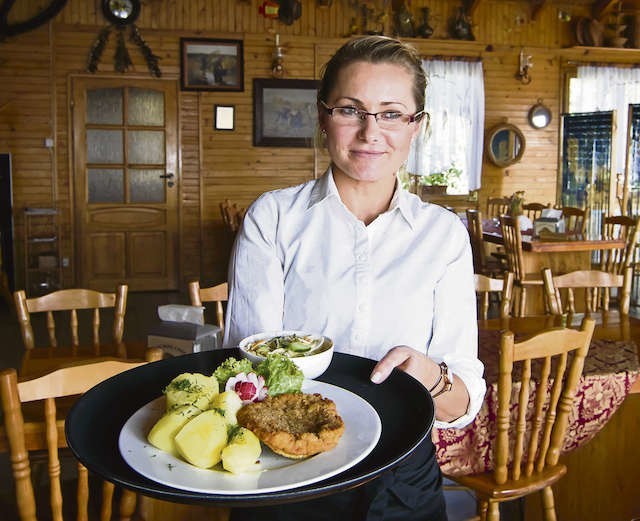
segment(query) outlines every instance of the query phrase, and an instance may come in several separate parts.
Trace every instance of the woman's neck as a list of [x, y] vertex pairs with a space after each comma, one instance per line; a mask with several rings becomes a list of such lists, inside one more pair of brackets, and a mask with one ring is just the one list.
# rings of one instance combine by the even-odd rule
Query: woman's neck
[[363, 181], [355, 180], [340, 172], [334, 171], [333, 176], [339, 194], [342, 201], [349, 210], [360, 220], [367, 226], [382, 213], [388, 210], [395, 189], [396, 177], [392, 176], [375, 181]]

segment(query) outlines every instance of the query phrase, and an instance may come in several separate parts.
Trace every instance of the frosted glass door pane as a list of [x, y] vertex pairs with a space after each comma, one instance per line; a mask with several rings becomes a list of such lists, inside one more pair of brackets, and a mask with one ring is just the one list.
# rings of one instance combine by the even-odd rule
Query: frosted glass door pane
[[164, 131], [130, 131], [128, 134], [128, 164], [164, 164], [165, 158]]
[[120, 88], [106, 88], [102, 89], [87, 90], [87, 123], [92, 124], [108, 124], [121, 125], [123, 122], [123, 90]]
[[87, 129], [86, 133], [87, 151], [87, 163], [122, 163], [124, 159], [123, 156], [123, 134], [121, 130], [111, 130]]
[[135, 203], [165, 203], [165, 179], [159, 177], [164, 174], [164, 170], [147, 170], [129, 169], [129, 190], [130, 202]]
[[132, 88], [129, 90], [128, 119], [128, 124], [133, 125], [158, 126], [164, 126], [164, 96], [162, 92], [146, 89]]
[[122, 169], [88, 169], [88, 203], [124, 203], [123, 179], [124, 175]]

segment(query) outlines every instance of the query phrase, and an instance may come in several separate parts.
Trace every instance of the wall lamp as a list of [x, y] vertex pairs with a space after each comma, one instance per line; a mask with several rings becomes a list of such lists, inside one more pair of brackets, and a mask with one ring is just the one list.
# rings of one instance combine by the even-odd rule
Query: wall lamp
[[524, 48], [521, 48], [519, 55], [519, 67], [518, 71], [515, 76], [519, 81], [525, 85], [531, 83], [532, 79], [528, 71], [533, 67], [532, 56], [530, 55], [525, 55]]

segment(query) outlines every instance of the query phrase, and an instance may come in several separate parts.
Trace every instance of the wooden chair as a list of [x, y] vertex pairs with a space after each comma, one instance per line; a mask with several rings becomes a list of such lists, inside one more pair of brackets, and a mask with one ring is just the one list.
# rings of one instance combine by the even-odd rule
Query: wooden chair
[[550, 203], [546, 205], [541, 203], [531, 202], [533, 203], [526, 203], [522, 205], [523, 210], [523, 214], [527, 216], [532, 222], [534, 221], [542, 215], [542, 211], [551, 207]]
[[562, 216], [565, 221], [565, 232], [571, 234], [582, 235], [582, 236], [586, 235], [588, 210], [574, 207], [562, 207]]
[[524, 258], [523, 253], [521, 232], [519, 226], [518, 219], [507, 215], [501, 215], [500, 220], [503, 237], [505, 253], [507, 260], [508, 270], [514, 274], [514, 284], [519, 290], [519, 299], [515, 300], [517, 304], [515, 312], [515, 316], [524, 316], [526, 304], [526, 291], [529, 286], [542, 286], [543, 283], [539, 273], [529, 274], [525, 272]]
[[[566, 472], [566, 466], [558, 462], [576, 389], [593, 334], [595, 321], [587, 317], [580, 331], [562, 328], [548, 329], [527, 340], [516, 343], [512, 332], [506, 331], [502, 333], [499, 357], [499, 379], [497, 385], [498, 408], [497, 434], [493, 450], [493, 472], [450, 478], [476, 492], [481, 520], [496, 521], [500, 519], [499, 503], [523, 497], [537, 492], [541, 493], [544, 521], [555, 521], [556, 517], [552, 487]], [[514, 386], [514, 366], [518, 363], [520, 386]], [[528, 407], [530, 397], [534, 400], [532, 406]]]
[[474, 274], [476, 295], [479, 297], [479, 311], [478, 315], [480, 319], [487, 320], [490, 303], [490, 294], [499, 294], [499, 318], [507, 318], [510, 314], [512, 300], [514, 275], [510, 272], [505, 272], [503, 279], [491, 278], [481, 274]]
[[635, 217], [621, 216], [608, 216], [603, 218], [602, 227], [602, 237], [605, 239], [621, 239], [625, 241], [625, 246], [619, 249], [601, 250], [601, 256], [599, 268], [604, 271], [608, 271], [612, 273], [622, 274], [627, 267], [631, 266], [634, 260], [635, 249], [638, 242], [638, 237], [640, 233], [640, 227], [638, 226], [639, 218]]
[[[584, 308], [586, 313], [591, 313], [599, 310], [598, 301], [604, 311], [609, 311], [609, 293], [612, 288], [618, 288], [618, 306], [621, 314], [628, 315], [629, 311], [633, 269], [629, 266], [621, 275], [598, 270], [580, 270], [554, 276], [549, 268], [545, 268], [541, 271], [544, 284], [544, 291], [547, 307], [552, 314], [559, 315], [565, 313], [576, 313], [574, 290], [579, 289], [584, 290]], [[561, 290], [565, 291], [566, 295], [564, 306], [561, 296]]]
[[66, 312], [69, 316], [69, 328], [71, 347], [80, 346], [79, 324], [78, 317], [80, 310], [92, 310], [91, 331], [92, 345], [99, 346], [101, 342], [100, 335], [101, 315], [100, 310], [106, 308], [113, 308], [114, 312], [113, 318], [112, 337], [109, 341], [115, 343], [122, 342], [128, 290], [128, 285], [120, 284], [117, 288], [115, 293], [104, 293], [88, 289], [69, 289], [59, 290], [40, 297], [28, 298], [23, 290], [14, 292], [14, 299], [22, 337], [25, 349], [29, 350], [35, 347], [35, 340], [31, 317], [35, 313], [45, 313], [48, 336], [48, 347], [57, 347], [59, 343], [55, 317]]
[[505, 214], [509, 214], [510, 206], [510, 201], [508, 197], [491, 197], [487, 199], [487, 207], [486, 214], [487, 218], [499, 218], [499, 216]]
[[[73, 498], [68, 496], [72, 487], [62, 486], [69, 483], [62, 479], [61, 469], [70, 456], [69, 450], [61, 453], [66, 447], [64, 432], [64, 416], [60, 419], [60, 403], [84, 392], [110, 377], [145, 363], [140, 361], [127, 361], [120, 359], [101, 359], [95, 362], [61, 368], [35, 379], [18, 381], [16, 370], [12, 368], [0, 371], [0, 393], [4, 427], [8, 441], [18, 514], [21, 521], [36, 521], [40, 519], [52, 519], [56, 521], [71, 519], [69, 508], [77, 511], [77, 519], [90, 519], [87, 511], [97, 503], [90, 498], [89, 477], [87, 469], [77, 461], [77, 487]], [[99, 503], [101, 521], [111, 520], [115, 486], [105, 481], [102, 486], [102, 499]], [[136, 495], [132, 492], [123, 490], [119, 507], [119, 519], [130, 519], [136, 507]], [[32, 475], [44, 475], [44, 468], [35, 468], [33, 463], [45, 457], [46, 452], [47, 474], [35, 481], [39, 483], [46, 477], [47, 493], [32, 482]], [[162, 359], [162, 350], [155, 348], [147, 350], [146, 361], [152, 361]], [[34, 405], [40, 405], [38, 419], [25, 421], [24, 408], [29, 406], [29, 414], [33, 415]]]
[[189, 283], [188, 288], [191, 306], [203, 306], [203, 303], [212, 302], [215, 304], [215, 310], [217, 325], [224, 331], [224, 313], [223, 302], [228, 302], [228, 283], [224, 282], [215, 286], [204, 288], [200, 287], [199, 281], [193, 281]]
[[228, 198], [219, 204], [225, 227], [233, 236], [238, 231], [241, 225], [246, 209], [238, 206], [237, 203], [231, 203]]
[[485, 248], [485, 242], [483, 236], [482, 214], [480, 210], [472, 209], [466, 209], [467, 225], [472, 249], [474, 268], [475, 272], [493, 277], [504, 272], [506, 267], [500, 259], [495, 259], [487, 256]]

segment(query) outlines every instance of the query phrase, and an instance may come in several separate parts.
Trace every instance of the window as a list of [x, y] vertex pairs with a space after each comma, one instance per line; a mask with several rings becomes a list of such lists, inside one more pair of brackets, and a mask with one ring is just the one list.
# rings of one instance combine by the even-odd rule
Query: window
[[446, 171], [453, 167], [463, 172], [458, 180], [448, 187], [447, 194], [465, 194], [480, 187], [484, 125], [484, 83], [482, 63], [478, 61], [448, 60], [423, 60], [428, 82], [426, 92], [425, 111], [430, 114], [430, 123], [428, 128], [424, 128], [414, 141], [406, 169], [410, 174], [425, 175]]
[[640, 69], [632, 68], [584, 65], [576, 68], [576, 77], [569, 79], [569, 113], [581, 113], [616, 110], [617, 128], [615, 138], [615, 148], [614, 169], [618, 172], [624, 172], [625, 168], [626, 143], [628, 111], [628, 105], [634, 103], [640, 103]]

